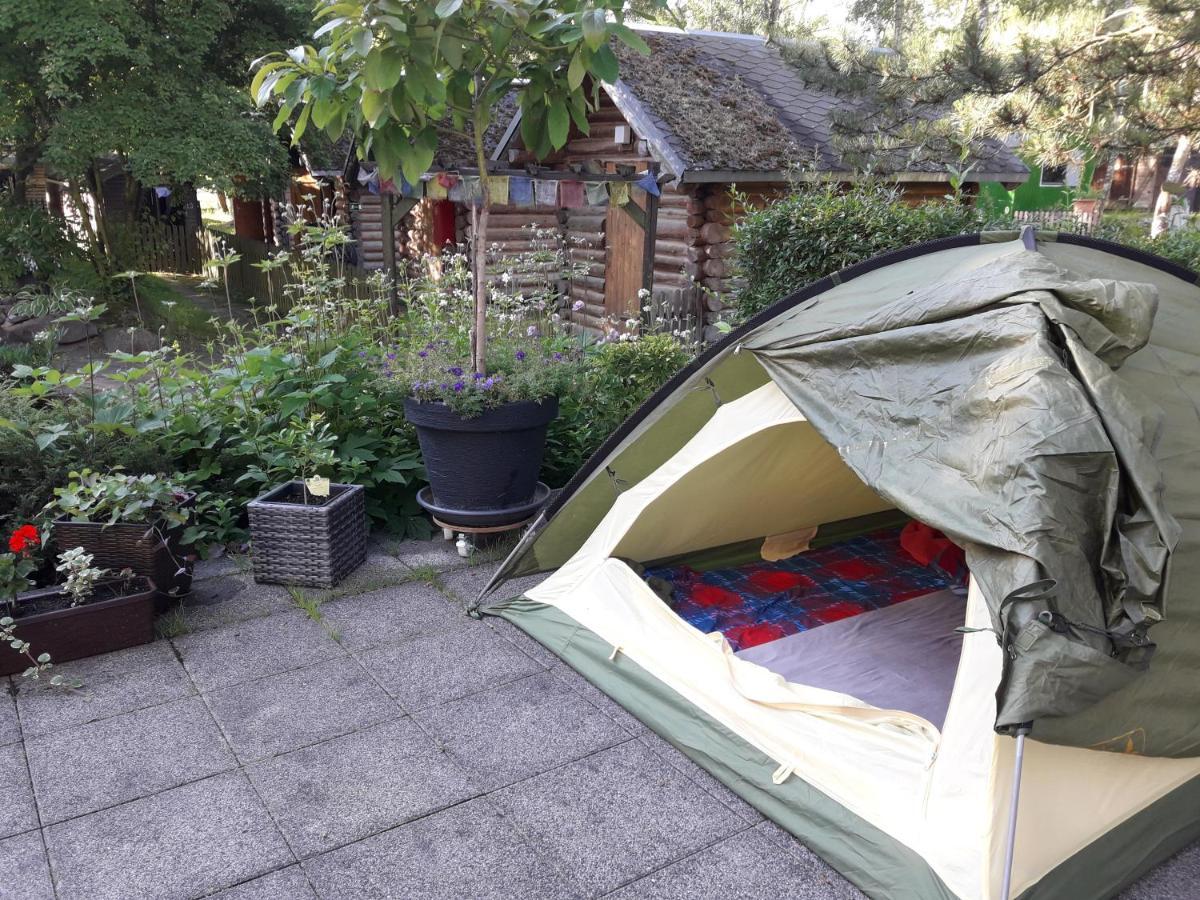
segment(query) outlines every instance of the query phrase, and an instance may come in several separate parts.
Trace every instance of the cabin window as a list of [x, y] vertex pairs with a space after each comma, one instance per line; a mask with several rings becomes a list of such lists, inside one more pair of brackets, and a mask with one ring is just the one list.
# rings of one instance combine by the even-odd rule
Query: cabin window
[[1067, 165], [1057, 165], [1055, 166], [1043, 166], [1041, 170], [1040, 181], [1040, 186], [1045, 187], [1061, 187], [1065, 185], [1067, 172]]

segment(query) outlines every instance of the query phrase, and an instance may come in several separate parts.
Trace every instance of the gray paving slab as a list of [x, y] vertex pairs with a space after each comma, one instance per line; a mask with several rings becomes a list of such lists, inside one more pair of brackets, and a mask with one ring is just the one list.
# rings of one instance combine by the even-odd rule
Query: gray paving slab
[[172, 640], [196, 686], [205, 691], [295, 669], [343, 654], [344, 650], [334, 641], [320, 624], [296, 609], [215, 629], [188, 634]]
[[541, 672], [477, 694], [415, 713], [414, 717], [440, 739], [481, 790], [493, 790], [630, 739], [630, 735], [605, 714], [572, 691], [549, 672]]
[[149, 897], [165, 900], [199, 897], [254, 878], [296, 861], [246, 778], [240, 773], [227, 773], [46, 828], [45, 835], [60, 900], [116, 900], [120, 898]]
[[35, 829], [0, 841], [0, 898], [7, 900], [54, 900], [55, 895], [49, 866], [41, 833]]
[[409, 712], [446, 702], [543, 670], [541, 665], [500, 638], [487, 625], [471, 619], [463, 627], [419, 635], [358, 654], [360, 661], [401, 704]]
[[300, 669], [218, 689], [205, 694], [214, 715], [242, 763], [311, 745], [401, 715], [401, 710], [352, 657], [340, 656]]
[[505, 788], [488, 796], [532, 845], [565, 870], [570, 880], [590, 894], [605, 893], [749, 827], [741, 818], [637, 741], [630, 741]]
[[301, 867], [296, 864], [211, 895], [209, 900], [317, 900], [317, 897]]
[[0, 748], [0, 794], [5, 800], [0, 806], [0, 838], [6, 837], [38, 827], [39, 822], [29, 775], [25, 748], [19, 743]]
[[168, 641], [156, 642], [90, 658], [56, 665], [52, 671], [79, 682], [79, 688], [67, 689], [50, 685], [47, 679], [24, 680], [17, 685], [17, 702], [25, 737], [30, 737], [160, 704], [196, 693], [191, 682]]
[[[442, 582], [446, 590], [462, 603], [467, 604], [474, 602], [480, 592], [488, 583], [498, 568], [501, 561], [495, 561], [452, 570], [442, 575]], [[507, 581], [491, 595], [493, 599], [517, 597], [546, 579], [546, 573]]]
[[385, 542], [380, 545], [380, 550], [387, 553], [411, 568], [424, 568], [433, 567], [443, 571], [462, 567], [468, 565], [468, 560], [458, 555], [453, 541], [444, 541], [439, 531], [435, 539], [426, 541], [412, 540]]
[[339, 632], [341, 644], [351, 650], [365, 650], [432, 631], [458, 628], [469, 624], [468, 618], [462, 610], [451, 603], [440, 592], [424, 583], [414, 582], [326, 603], [321, 609], [326, 621]]
[[183, 620], [188, 631], [216, 628], [289, 610], [294, 604], [286, 588], [279, 585], [257, 584], [249, 574], [234, 572], [194, 581], [192, 592], [182, 602]]
[[195, 581], [226, 575], [245, 573], [249, 571], [251, 564], [248, 557], [226, 553], [207, 560], [197, 560], [194, 565], [193, 577]]
[[702, 787], [748, 823], [752, 824], [764, 821], [763, 815], [733, 791], [690, 759], [686, 755], [666, 741], [653, 733], [646, 733], [641, 738], [643, 745], [672, 765], [691, 780]]
[[560, 661], [551, 668], [551, 672], [575, 692], [602, 710], [630, 733], [636, 735], [649, 734], [649, 729], [639, 719], [582, 676], [565, 663]]
[[43, 824], [49, 824], [138, 798], [234, 768], [237, 762], [200, 697], [192, 697], [36, 737], [26, 742], [34, 789]]
[[777, 843], [763, 832], [761, 826], [748, 829], [656, 871], [608, 895], [613, 900], [724, 900], [733, 896], [745, 900], [776, 900], [782, 896], [796, 900], [865, 900], [865, 896], [815, 855], [781, 851]]
[[331, 900], [388, 900], [395, 898], [422, 898], [426, 900], [512, 900], [560, 900], [578, 895], [483, 799], [476, 799], [306, 861], [302, 864], [321, 897]]
[[506, 620], [495, 616], [487, 616], [482, 620], [499, 635], [548, 669], [563, 665], [559, 657], [549, 649], [530, 636], [520, 628]]
[[1120, 894], [1118, 900], [1186, 900], [1193, 900], [1200, 895], [1200, 841], [1183, 849]]
[[464, 772], [415, 722], [408, 718], [389, 722], [248, 767], [248, 774], [297, 856], [303, 857], [344, 845], [468, 799], [475, 793]]

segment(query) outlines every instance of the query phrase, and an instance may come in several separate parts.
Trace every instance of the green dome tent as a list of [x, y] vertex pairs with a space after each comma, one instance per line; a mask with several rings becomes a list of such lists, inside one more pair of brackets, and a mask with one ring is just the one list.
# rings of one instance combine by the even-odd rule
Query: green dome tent
[[[698, 358], [627, 421], [533, 524], [483, 594], [512, 577], [552, 572], [523, 596], [476, 606], [520, 626], [768, 816], [795, 834], [873, 898], [999, 898], [1011, 871], [1013, 897], [1107, 897], [1200, 834], [1200, 485], [1200, 291], [1193, 273], [1138, 251], [1081, 236], [1027, 233], [952, 237], [888, 254], [837, 273], [778, 303]], [[911, 518], [939, 530], [964, 550], [970, 577], [965, 590], [908, 591], [865, 612], [738, 649], [729, 630], [704, 630], [681, 617], [676, 585], [643, 572], [725, 573], [835, 547]], [[803, 591], [783, 598], [805, 617]]]

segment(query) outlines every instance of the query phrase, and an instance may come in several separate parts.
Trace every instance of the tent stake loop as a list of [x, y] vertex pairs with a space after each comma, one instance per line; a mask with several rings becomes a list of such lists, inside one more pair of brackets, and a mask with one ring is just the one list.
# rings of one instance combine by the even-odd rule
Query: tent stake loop
[[1011, 900], [1011, 885], [1019, 802], [1020, 787], [1023, 765], [1024, 747], [1025, 739], [1032, 727], [1032, 722], [1019, 724], [1016, 729], [1016, 752], [1014, 765], [1012, 793], [1010, 805], [1003, 878], [1001, 894], [1001, 900]]

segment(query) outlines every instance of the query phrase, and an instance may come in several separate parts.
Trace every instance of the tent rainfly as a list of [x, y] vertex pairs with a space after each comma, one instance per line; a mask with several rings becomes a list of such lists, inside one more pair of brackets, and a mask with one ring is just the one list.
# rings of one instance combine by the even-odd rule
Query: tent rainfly
[[[1111, 895], [1200, 834], [1200, 357], [1200, 293], [1196, 275], [1156, 257], [1088, 237], [1027, 232], [958, 236], [888, 254], [839, 272], [778, 303], [690, 364], [617, 431], [530, 528], [483, 594], [512, 577], [551, 572], [522, 596], [475, 606], [523, 628], [702, 766], [816, 851], [873, 898], [1103, 897]], [[1017, 786], [1021, 796], [1010, 847], [1010, 809]], [[941, 550], [921, 560], [915, 540]], [[1017, 743], [1023, 744], [1023, 772], [1015, 779]], [[966, 568], [946, 563], [961, 547]]]

